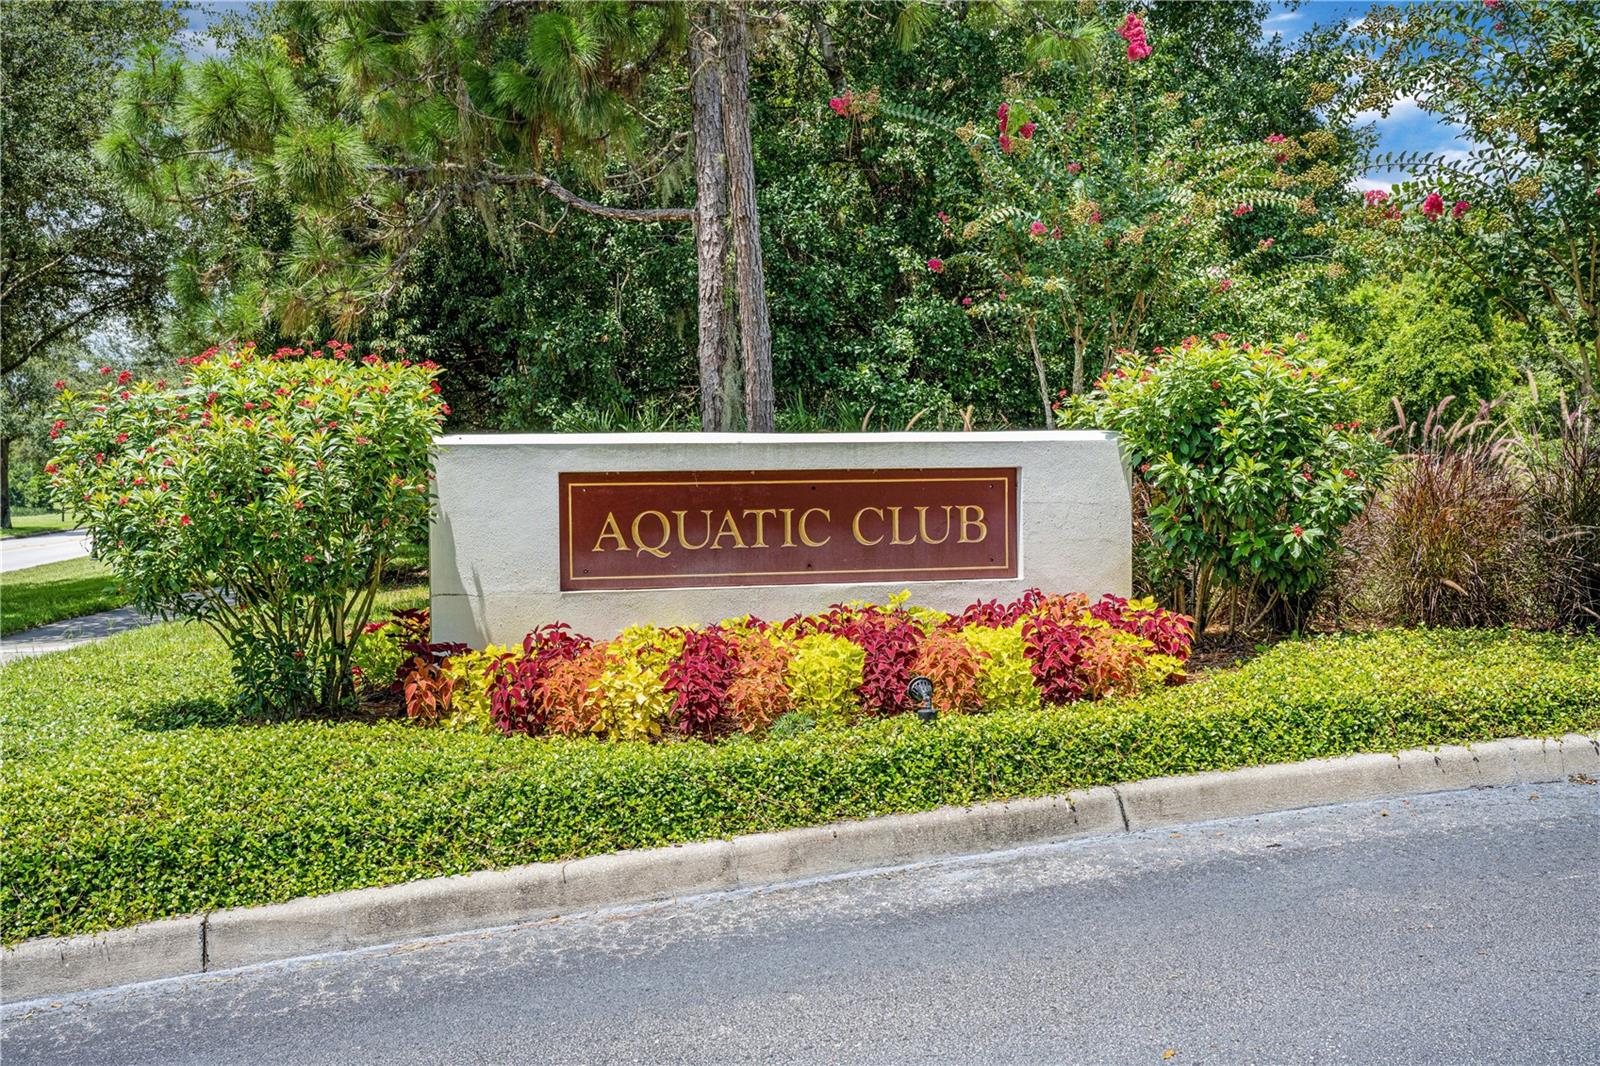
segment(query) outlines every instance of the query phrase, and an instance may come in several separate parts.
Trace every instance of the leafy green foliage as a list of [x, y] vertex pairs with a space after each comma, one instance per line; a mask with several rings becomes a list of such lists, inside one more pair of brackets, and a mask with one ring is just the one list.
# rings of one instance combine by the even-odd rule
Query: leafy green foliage
[[1526, 346], [1520, 329], [1496, 316], [1457, 285], [1444, 284], [1422, 273], [1408, 273], [1396, 278], [1378, 278], [1362, 282], [1341, 299], [1329, 319], [1312, 329], [1309, 351], [1326, 360], [1332, 370], [1355, 381], [1360, 393], [1360, 418], [1375, 426], [1394, 424], [1396, 402], [1409, 418], [1419, 421], [1453, 398], [1446, 419], [1472, 414], [1480, 404], [1496, 400], [1517, 383], [1516, 371]]
[[1281, 603], [1291, 606], [1290, 624], [1302, 625], [1306, 599], [1326, 577], [1329, 558], [1343, 526], [1361, 511], [1383, 472], [1387, 450], [1353, 420], [1353, 385], [1327, 373], [1324, 364], [1299, 358], [1293, 341], [1281, 348], [1241, 346], [1219, 333], [1211, 343], [1187, 343], [1148, 366], [1130, 357], [1097, 382], [1095, 390], [1070, 406], [1074, 421], [1118, 431], [1142, 482], [1150, 489], [1151, 570], [1163, 585], [1170, 583], [1177, 609], [1193, 613], [1200, 633], [1224, 590], [1243, 589], [1249, 604], [1259, 591], [1271, 608]]
[[1510, 0], [1497, 4], [1432, 1], [1374, 8], [1353, 32], [1362, 49], [1350, 106], [1386, 109], [1403, 96], [1450, 124], [1471, 148], [1465, 154], [1415, 153], [1380, 156], [1373, 163], [1413, 175], [1393, 189], [1398, 210], [1387, 221], [1400, 250], [1415, 263], [1451, 270], [1540, 337], [1583, 396], [1593, 400], [1600, 383], [1600, 141], [1600, 8], [1592, 2], [1549, 4]]
[[384, 565], [416, 537], [429, 512], [428, 449], [445, 409], [436, 397], [435, 368], [369, 355], [353, 362], [349, 349], [334, 342], [309, 354], [285, 348], [266, 356], [250, 346], [183, 359], [178, 380], [137, 381], [102, 367], [104, 385], [91, 396], [63, 389], [54, 430], [60, 448], [51, 468], [58, 500], [75, 508], [93, 534], [95, 554], [123, 581], [137, 606], [149, 611], [199, 618], [224, 637], [247, 684], [240, 687], [266, 714], [338, 709], [352, 697], [350, 652], [372, 609]]
[[1398, 631], [1281, 643], [1241, 669], [1130, 700], [942, 718], [928, 727], [904, 715], [845, 730], [805, 730], [785, 716], [765, 743], [608, 745], [559, 737], [515, 740], [403, 726], [301, 722], [247, 727], [227, 724], [233, 689], [221, 643], [193, 625], [159, 625], [88, 648], [10, 665], [0, 675], [0, 725], [8, 757], [0, 768], [0, 940], [95, 931], [173, 915], [494, 867], [1072, 789], [1147, 777], [1368, 751], [1600, 729], [1596, 639], [1507, 632]]

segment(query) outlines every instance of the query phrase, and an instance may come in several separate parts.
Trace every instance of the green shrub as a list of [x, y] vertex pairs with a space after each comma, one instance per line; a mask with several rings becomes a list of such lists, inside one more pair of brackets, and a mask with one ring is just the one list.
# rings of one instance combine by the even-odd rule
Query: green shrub
[[382, 724], [296, 722], [267, 726], [227, 725], [232, 686], [220, 642], [191, 625], [162, 625], [68, 653], [17, 663], [0, 672], [0, 734], [8, 754], [0, 773], [0, 936], [5, 940], [93, 931], [168, 916], [486, 868], [1065, 790], [1146, 777], [1358, 752], [1600, 729], [1600, 639], [1499, 631], [1403, 631], [1284, 642], [1240, 669], [1137, 698], [942, 718], [926, 727], [910, 715], [871, 721], [853, 728], [805, 731], [780, 723], [763, 743], [602, 744], [565, 737], [511, 739]]
[[1362, 283], [1344, 298], [1331, 319], [1312, 330], [1310, 349], [1356, 384], [1361, 419], [1383, 427], [1394, 422], [1396, 401], [1410, 419], [1419, 420], [1453, 397], [1446, 417], [1470, 416], [1482, 402], [1491, 402], [1517, 383], [1520, 357], [1528, 342], [1517, 334], [1519, 329], [1497, 319], [1484, 305], [1481, 294], [1470, 294], [1426, 276], [1414, 273]]
[[1293, 628], [1301, 628], [1313, 594], [1325, 577], [1340, 529], [1364, 507], [1384, 468], [1388, 451], [1354, 420], [1353, 385], [1327, 373], [1324, 364], [1299, 358], [1294, 341], [1282, 347], [1240, 345], [1218, 333], [1211, 343], [1188, 343], [1147, 366], [1131, 354], [1067, 409], [1072, 421], [1118, 431], [1140, 478], [1148, 488], [1149, 570], [1158, 585], [1169, 586], [1174, 608], [1194, 616], [1196, 633], [1203, 631], [1224, 591], [1243, 590], [1247, 604], [1259, 596]]
[[232, 651], [242, 693], [258, 713], [279, 714], [342, 708], [352, 699], [351, 654], [372, 607], [385, 561], [404, 551], [429, 514], [428, 455], [432, 435], [445, 413], [431, 367], [369, 355], [353, 361], [349, 346], [330, 341], [326, 350], [281, 349], [267, 356], [250, 345], [182, 360], [175, 380], [138, 381], [126, 370], [88, 397], [62, 390], [54, 430], [59, 450], [50, 467], [59, 504], [75, 508], [94, 535], [95, 554], [121, 579], [140, 608], [199, 619], [215, 629]]

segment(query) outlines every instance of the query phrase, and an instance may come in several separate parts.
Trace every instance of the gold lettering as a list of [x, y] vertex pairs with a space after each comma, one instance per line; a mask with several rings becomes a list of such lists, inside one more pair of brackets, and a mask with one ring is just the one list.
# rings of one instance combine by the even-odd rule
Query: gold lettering
[[[636, 554], [647, 553], [659, 558], [667, 558], [670, 553], [660, 550], [671, 540], [671, 525], [666, 515], [659, 511], [648, 510], [636, 515], [631, 526], [632, 536], [637, 547]], [[661, 536], [657, 544], [652, 546], [645, 543], [640, 531], [640, 522], [648, 516], [653, 516], [660, 522]]]
[[590, 551], [599, 552], [603, 550], [601, 545], [604, 540], [610, 538], [616, 540], [617, 546], [614, 550], [624, 551], [628, 550], [628, 545], [622, 534], [614, 513], [608, 511], [595, 545]]
[[764, 540], [764, 517], [778, 513], [773, 509], [747, 509], [742, 512], [742, 516], [749, 516], [754, 515], [756, 519], [754, 547], [759, 548], [764, 548], [768, 547]]
[[831, 539], [831, 535], [820, 541], [815, 541], [810, 538], [807, 531], [807, 521], [811, 515], [820, 513], [825, 521], [831, 521], [831, 513], [825, 509], [812, 507], [803, 512], [799, 520], [798, 529], [801, 541], [806, 547], [820, 547], [826, 545]]
[[700, 512], [705, 516], [705, 524], [706, 535], [699, 544], [690, 544], [687, 540], [684, 521], [687, 512], [682, 510], [676, 510], [672, 512], [676, 517], [677, 523], [677, 538], [681, 547], [690, 551], [703, 549], [710, 542], [711, 536], [711, 510], [705, 509]]
[[721, 549], [720, 540], [725, 536], [732, 536], [734, 540], [734, 547], [742, 549], [747, 547], [743, 540], [735, 520], [730, 510], [724, 511], [724, 517], [710, 546], [712, 550]]
[[860, 510], [856, 513], [852, 521], [852, 532], [857, 543], [866, 546], [873, 546], [883, 541], [883, 534], [879, 535], [876, 539], [868, 540], [864, 538], [861, 528], [861, 520], [864, 515], [870, 512], [876, 514], [881, 523], [883, 516], [883, 512], [880, 508], [868, 507]]
[[784, 532], [784, 538], [782, 547], [794, 547], [795, 544], [792, 538], [792, 530], [793, 508], [784, 508], [780, 510], [783, 516]]
[[[988, 530], [984, 518], [984, 509], [977, 505], [959, 505], [961, 530], [957, 543], [976, 543], [986, 539]], [[969, 538], [968, 531], [971, 526], [976, 526], [981, 532], [977, 538]], [[969, 519], [967, 512], [974, 511], [978, 514], [975, 519]]]
[[888, 508], [892, 517], [891, 533], [891, 545], [908, 545], [916, 543], [915, 538], [902, 540], [900, 536], [900, 513], [902, 508], [898, 506]]
[[927, 526], [927, 513], [929, 509], [927, 506], [917, 506], [919, 537], [922, 542], [931, 545], [943, 544], [951, 530], [951, 505], [942, 505], [945, 516], [945, 531], [938, 540], [931, 539]]

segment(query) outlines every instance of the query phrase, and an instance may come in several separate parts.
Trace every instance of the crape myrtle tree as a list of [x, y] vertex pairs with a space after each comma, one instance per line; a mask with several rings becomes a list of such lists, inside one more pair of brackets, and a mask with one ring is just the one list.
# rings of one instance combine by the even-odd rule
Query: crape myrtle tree
[[[772, 428], [771, 339], [766, 306], [749, 121], [750, 20], [743, 0], [697, 3], [344, 3], [298, 0], [277, 5], [226, 57], [193, 62], [151, 46], [134, 63], [98, 153], [147, 214], [184, 219], [196, 237], [185, 249], [172, 288], [191, 321], [214, 337], [348, 335], [399, 286], [415, 249], [455, 210], [470, 206], [490, 225], [553, 223], [548, 208], [630, 224], [693, 225], [698, 262], [700, 394], [703, 428], [730, 427], [741, 388], [747, 428]], [[659, 176], [692, 152], [694, 206], [644, 205]], [[643, 114], [636, 100], [653, 77], [687, 80], [687, 114]], [[620, 181], [606, 187], [621, 161], [633, 161]], [[568, 187], [580, 180], [601, 191], [586, 196]]]
[[1507, 315], [1541, 337], [1580, 395], [1592, 400], [1600, 387], [1600, 5], [1588, 0], [1560, 4], [1497, 0], [1461, 4], [1433, 1], [1373, 9], [1354, 32], [1361, 51], [1349, 107], [1386, 109], [1403, 97], [1452, 126], [1469, 147], [1463, 152], [1385, 154], [1372, 163], [1411, 175], [1388, 192], [1370, 192], [1361, 209], [1368, 224], [1385, 231], [1416, 266], [1439, 265], [1478, 286]]
[[5, 410], [0, 412], [0, 526], [11, 526], [10, 460], [14, 442], [33, 433], [43, 418], [39, 383], [54, 380], [54, 370], [29, 364], [64, 359], [87, 335], [119, 324], [144, 330], [165, 303], [164, 246], [159, 234], [130, 215], [112, 178], [88, 151], [111, 109], [119, 64], [141, 38], [171, 36], [179, 22], [173, 10], [155, 1], [138, 3], [19, 3], [0, 6], [0, 34], [4, 39], [0, 85], [0, 154], [5, 176], [0, 185], [0, 364]]
[[867, 120], [877, 113], [946, 130], [982, 178], [978, 201], [938, 213], [927, 270], [946, 277], [951, 293], [973, 317], [1011, 320], [1032, 358], [1046, 425], [1052, 424], [1051, 362], [1067, 362], [1071, 395], [1083, 393], [1086, 377], [1110, 368], [1116, 352], [1150, 344], [1152, 323], [1217, 321], [1219, 306], [1239, 299], [1239, 290], [1294, 285], [1322, 268], [1315, 261], [1285, 265], [1271, 254], [1276, 240], [1263, 236], [1241, 250], [1235, 231], [1261, 209], [1274, 208], [1280, 222], [1321, 210], [1291, 163], [1306, 151], [1298, 141], [1279, 131], [1250, 142], [1229, 142], [1202, 116], [1183, 118], [1179, 93], [1161, 93], [1140, 66], [1153, 55], [1142, 17], [1130, 11], [1114, 26], [1094, 15], [1076, 23], [1038, 25], [1026, 38], [1027, 75], [1015, 79], [991, 117], [954, 126], [921, 109], [865, 98], [842, 101], [844, 116]]

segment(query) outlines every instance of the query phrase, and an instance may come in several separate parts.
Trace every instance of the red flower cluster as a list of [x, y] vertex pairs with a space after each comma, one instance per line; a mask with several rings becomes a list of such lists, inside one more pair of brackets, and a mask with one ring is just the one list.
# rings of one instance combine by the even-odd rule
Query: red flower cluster
[[1143, 22], [1137, 14], [1128, 12], [1117, 32], [1127, 41], [1127, 59], [1131, 62], [1137, 62], [1149, 57], [1153, 53], [1147, 42]]
[[1432, 192], [1424, 199], [1421, 209], [1423, 215], [1430, 220], [1435, 220], [1442, 217], [1445, 209], [1442, 197], [1438, 192]]

